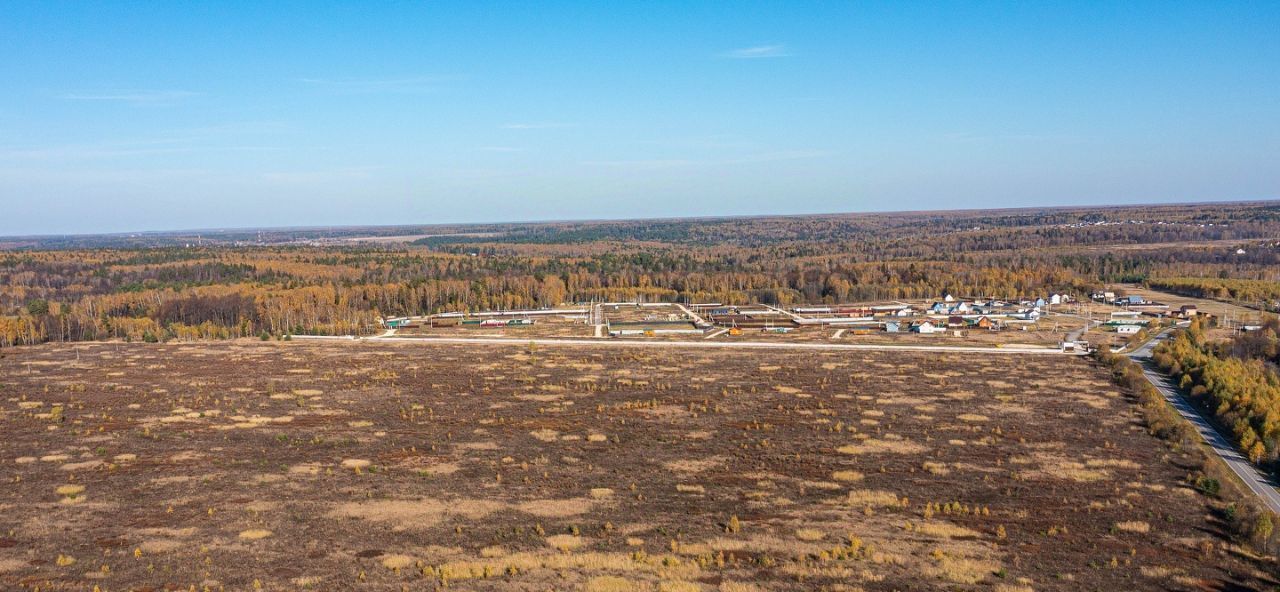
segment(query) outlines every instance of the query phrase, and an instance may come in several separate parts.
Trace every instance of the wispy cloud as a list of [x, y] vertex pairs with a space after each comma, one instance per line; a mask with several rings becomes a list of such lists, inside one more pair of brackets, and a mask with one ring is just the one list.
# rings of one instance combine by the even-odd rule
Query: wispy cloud
[[304, 185], [319, 184], [368, 179], [376, 172], [387, 168], [380, 165], [365, 165], [361, 166], [340, 167], [330, 169], [314, 170], [277, 171], [264, 173], [260, 176], [266, 181], [279, 184], [294, 185]]
[[0, 161], [62, 161], [108, 159], [123, 159], [155, 155], [189, 153], [276, 152], [284, 148], [270, 145], [278, 130], [289, 129], [282, 122], [221, 122], [204, 126], [166, 130], [154, 136], [132, 138], [116, 138], [106, 141], [75, 143], [58, 143], [15, 145], [0, 145]]
[[705, 161], [701, 161], [685, 159], [631, 159], [629, 160], [611, 160], [585, 161], [580, 164], [587, 166], [623, 169], [650, 170], [676, 168], [695, 166], [709, 163]]
[[201, 95], [201, 93], [183, 90], [134, 90], [91, 93], [69, 93], [58, 96], [61, 100], [120, 102], [135, 104], [159, 104], [170, 103]]
[[149, 183], [202, 177], [211, 173], [209, 169], [191, 168], [153, 168], [135, 169], [115, 167], [102, 168], [33, 167], [26, 166], [13, 168], [0, 167], [0, 180], [10, 183], [58, 184], [84, 187], [108, 191], [137, 183]]
[[448, 81], [447, 77], [413, 76], [409, 77], [383, 78], [300, 78], [296, 81], [315, 87], [328, 90], [332, 92], [347, 94], [408, 93], [424, 93], [439, 90], [441, 82]]
[[940, 137], [943, 141], [959, 143], [998, 142], [1076, 142], [1081, 141], [1083, 137], [1074, 135], [1062, 134], [1014, 133], [999, 133], [954, 132], [942, 134]]
[[706, 135], [679, 137], [666, 137], [643, 142], [646, 144], [658, 146], [662, 149], [682, 149], [712, 151], [736, 151], [744, 153], [766, 149], [765, 145], [759, 141], [736, 134], [711, 134]]
[[819, 158], [831, 156], [833, 152], [822, 150], [785, 150], [781, 151], [763, 152], [735, 157], [716, 159], [648, 159], [584, 161], [580, 164], [588, 166], [644, 170], [690, 167], [724, 166], [788, 161]]
[[199, 126], [173, 129], [166, 132], [172, 135], [183, 137], [221, 137], [231, 135], [256, 135], [275, 134], [290, 131], [294, 129], [290, 123], [284, 121], [256, 120], [248, 121], [234, 121], [208, 124]]
[[59, 161], [105, 159], [191, 152], [192, 148], [181, 146], [156, 146], [152, 147], [117, 145], [66, 145], [29, 148], [7, 149], [0, 149], [0, 162], [9, 161]]
[[578, 124], [559, 122], [525, 122], [523, 123], [513, 123], [505, 124], [499, 127], [504, 129], [523, 130], [546, 129], [563, 128], [576, 127]]
[[719, 57], [733, 59], [747, 59], [770, 58], [787, 57], [792, 55], [785, 45], [779, 44], [771, 44], [730, 50], [719, 54]]
[[257, 145], [207, 146], [187, 145], [178, 141], [170, 142], [157, 141], [111, 144], [64, 145], [20, 148], [0, 148], [0, 162], [22, 161], [29, 162], [43, 161], [50, 162], [83, 161], [111, 159], [123, 159], [171, 154], [226, 152], [278, 152], [284, 150], [280, 147]]

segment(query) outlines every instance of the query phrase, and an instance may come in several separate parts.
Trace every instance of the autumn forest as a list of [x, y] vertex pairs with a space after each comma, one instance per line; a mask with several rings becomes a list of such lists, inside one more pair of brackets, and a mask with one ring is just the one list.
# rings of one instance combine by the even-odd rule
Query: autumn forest
[[1056, 291], [1085, 295], [1109, 282], [1141, 282], [1170, 291], [1273, 308], [1280, 294], [1280, 203], [1262, 203], [832, 215], [817, 216], [449, 226], [171, 233], [93, 237], [31, 237], [0, 240], [0, 346], [99, 339], [158, 340], [301, 334], [367, 334], [378, 329], [378, 317], [432, 312], [553, 306], [561, 303], [620, 300], [792, 304], [936, 297], [943, 293], [1016, 299]]

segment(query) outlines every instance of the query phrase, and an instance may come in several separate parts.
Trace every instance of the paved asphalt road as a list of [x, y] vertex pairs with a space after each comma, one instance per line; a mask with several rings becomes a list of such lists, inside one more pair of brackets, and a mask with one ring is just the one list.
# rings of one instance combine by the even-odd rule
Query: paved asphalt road
[[488, 345], [527, 345], [566, 346], [681, 348], [778, 349], [900, 351], [950, 352], [1019, 355], [1083, 355], [1079, 352], [1064, 352], [1058, 348], [956, 346], [847, 344], [788, 342], [733, 342], [700, 340], [696, 341], [646, 341], [622, 339], [537, 338], [531, 339], [496, 337], [387, 337], [381, 336], [358, 339], [350, 336], [310, 336], [294, 335], [293, 339], [412, 343], [426, 344], [437, 343]]
[[1152, 350], [1170, 334], [1165, 332], [1128, 354], [1131, 359], [1143, 365], [1145, 375], [1177, 411], [1194, 426], [1208, 445], [1245, 484], [1272, 512], [1280, 514], [1280, 496], [1274, 484], [1251, 463], [1231, 443], [1200, 410], [1190, 403], [1169, 377], [1157, 371], [1151, 362]]

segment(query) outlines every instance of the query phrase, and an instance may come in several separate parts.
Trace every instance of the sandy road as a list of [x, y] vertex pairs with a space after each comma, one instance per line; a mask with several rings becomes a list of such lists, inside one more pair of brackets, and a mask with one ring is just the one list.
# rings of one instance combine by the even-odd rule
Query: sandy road
[[673, 304], [686, 315], [693, 319], [695, 326], [702, 328], [705, 327], [711, 327], [712, 324], [696, 313], [679, 303]]
[[559, 339], [541, 338], [530, 339], [495, 337], [373, 337], [358, 339], [351, 336], [298, 336], [293, 337], [299, 340], [331, 340], [349, 342], [378, 342], [427, 344], [438, 343], [484, 345], [513, 345], [619, 347], [660, 348], [715, 348], [738, 349], [866, 351], [907, 351], [977, 353], [1004, 355], [1084, 355], [1083, 352], [1064, 352], [1058, 348], [954, 346], [870, 344], [840, 344], [828, 343], [724, 341], [647, 341], [620, 339], [592, 339], [570, 338]]
[[1157, 371], [1151, 360], [1153, 349], [1169, 335], [1169, 331], [1165, 331], [1127, 355], [1143, 366], [1145, 376], [1180, 414], [1191, 423], [1210, 448], [1273, 513], [1280, 513], [1280, 495], [1271, 479], [1258, 470], [1202, 412], [1189, 401], [1169, 377]]

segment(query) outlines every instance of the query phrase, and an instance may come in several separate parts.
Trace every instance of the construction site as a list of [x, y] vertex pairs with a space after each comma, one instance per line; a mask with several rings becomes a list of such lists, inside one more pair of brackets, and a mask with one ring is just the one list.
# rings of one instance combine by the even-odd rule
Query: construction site
[[618, 302], [575, 303], [546, 309], [458, 312], [384, 319], [385, 336], [411, 337], [610, 338], [616, 339], [796, 342], [855, 342], [873, 344], [945, 343], [999, 347], [1019, 346], [1084, 350], [1092, 346], [1120, 347], [1139, 337], [1145, 328], [1198, 314], [1194, 307], [1173, 308], [1147, 300], [1131, 306], [1128, 301], [1098, 302], [1055, 294], [1033, 299], [958, 298], [950, 295], [928, 300], [876, 302], [829, 305], [774, 306], [766, 304], [732, 305], [721, 303]]

